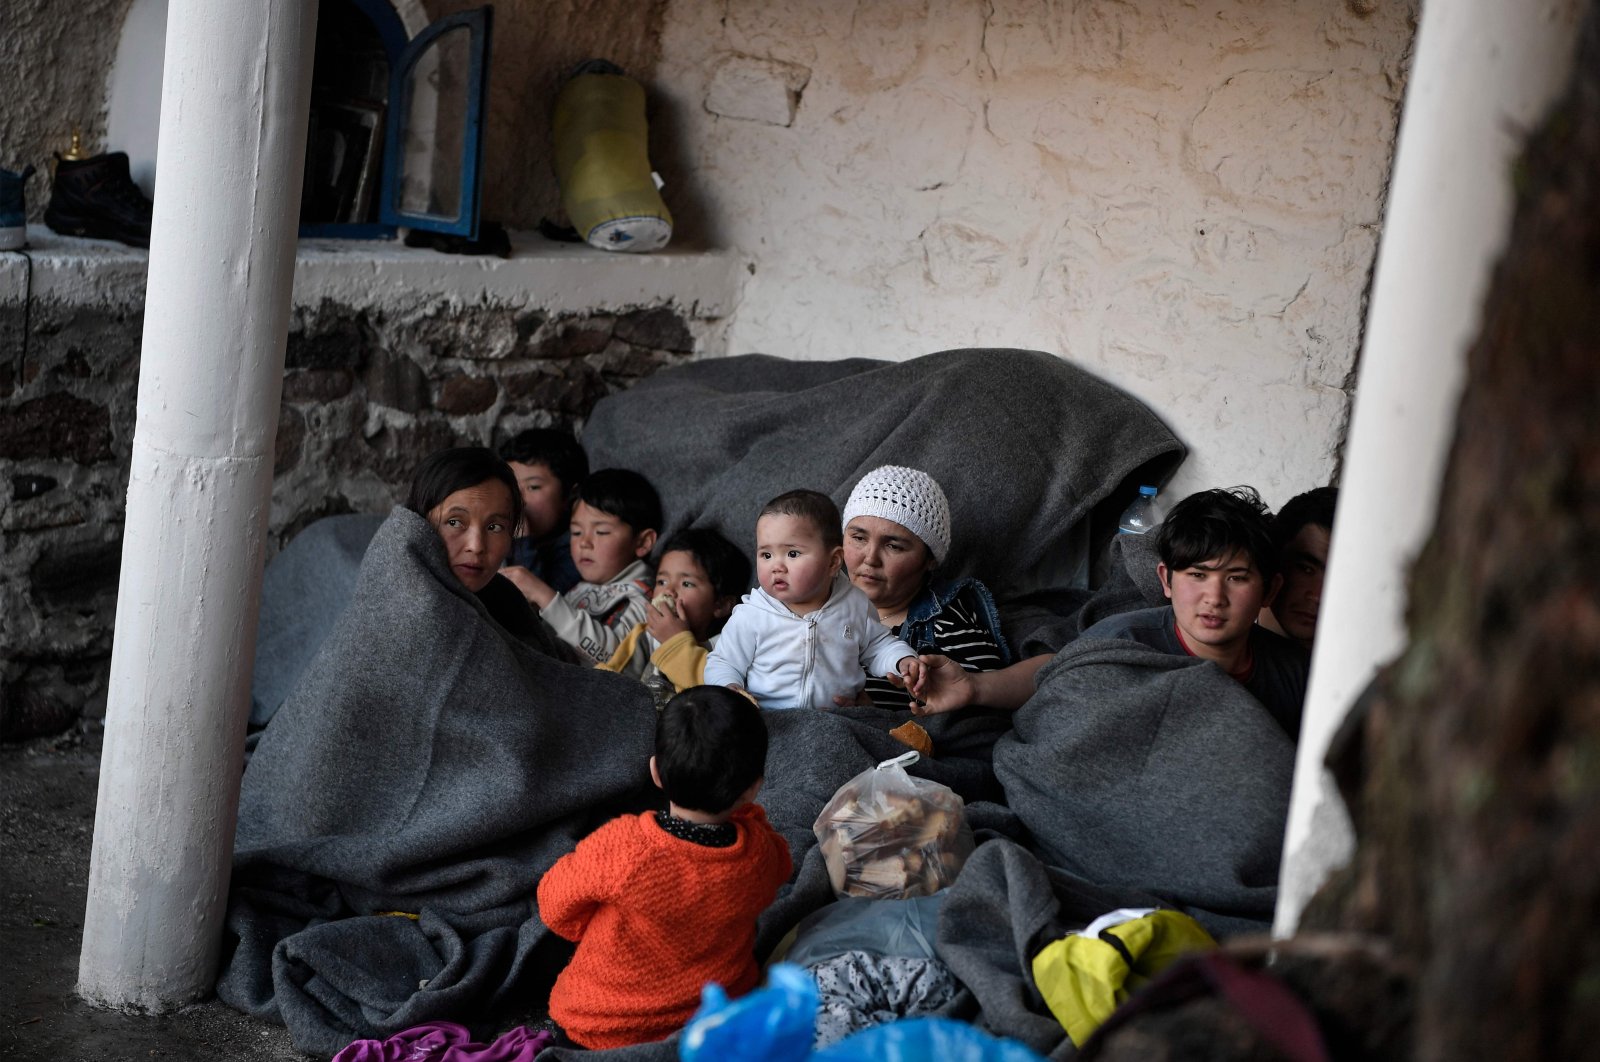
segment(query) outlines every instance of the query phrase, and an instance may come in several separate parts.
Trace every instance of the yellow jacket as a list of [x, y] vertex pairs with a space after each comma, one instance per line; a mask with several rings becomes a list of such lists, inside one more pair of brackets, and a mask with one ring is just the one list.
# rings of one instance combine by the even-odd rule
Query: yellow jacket
[[640, 622], [631, 629], [608, 660], [594, 665], [598, 668], [640, 679], [645, 678], [652, 667], [664, 675], [677, 691], [703, 684], [706, 659], [710, 649], [696, 642], [691, 632], [683, 630], [663, 643], [652, 654], [647, 651], [646, 625]]

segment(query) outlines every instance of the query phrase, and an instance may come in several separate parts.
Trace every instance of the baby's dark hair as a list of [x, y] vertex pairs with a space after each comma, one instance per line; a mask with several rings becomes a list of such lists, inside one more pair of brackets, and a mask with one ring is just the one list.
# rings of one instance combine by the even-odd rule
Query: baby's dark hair
[[764, 776], [769, 734], [760, 710], [744, 696], [725, 687], [701, 685], [680, 692], [669, 700], [657, 719], [655, 753], [657, 771], [668, 800], [681, 807], [710, 814], [726, 813], [751, 785]]
[[843, 542], [841, 515], [838, 508], [829, 496], [813, 490], [801, 489], [787, 492], [772, 499], [761, 510], [758, 519], [771, 515], [785, 515], [804, 519], [813, 525], [821, 536], [824, 548], [831, 549], [842, 546]]
[[424, 458], [415, 469], [404, 506], [424, 517], [453, 493], [493, 480], [503, 483], [509, 491], [510, 503], [508, 514], [514, 519], [521, 510], [521, 496], [515, 476], [505, 461], [485, 447], [457, 447], [437, 451]]
[[716, 597], [737, 597], [751, 586], [751, 564], [748, 555], [712, 528], [691, 528], [676, 532], [666, 540], [659, 553], [663, 557], [670, 552], [680, 551], [689, 553], [706, 572]]
[[1286, 503], [1274, 518], [1274, 533], [1281, 550], [1307, 525], [1315, 525], [1332, 532], [1339, 488], [1331, 486], [1322, 486], [1299, 494]]
[[551, 428], [534, 428], [518, 433], [500, 445], [498, 452], [502, 460], [528, 465], [544, 465], [561, 484], [568, 498], [588, 474], [589, 466], [587, 454], [569, 431]]
[[1191, 495], [1173, 507], [1161, 524], [1156, 541], [1158, 556], [1170, 571], [1178, 571], [1239, 552], [1245, 553], [1268, 582], [1279, 570], [1278, 550], [1269, 511], [1252, 486], [1205, 490]]
[[574, 493], [574, 502], [583, 501], [592, 508], [611, 515], [622, 521], [636, 534], [646, 530], [659, 531], [663, 521], [662, 510], [658, 494], [645, 477], [631, 470], [611, 468], [598, 471], [587, 476]]

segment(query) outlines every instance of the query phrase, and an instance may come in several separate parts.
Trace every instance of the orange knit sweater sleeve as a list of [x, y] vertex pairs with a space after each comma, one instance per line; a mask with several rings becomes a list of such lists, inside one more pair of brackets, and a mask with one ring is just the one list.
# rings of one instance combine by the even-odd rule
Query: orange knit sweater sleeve
[[542, 877], [537, 885], [536, 896], [540, 918], [557, 935], [574, 942], [581, 940], [591, 918], [605, 904], [615, 900], [618, 886], [627, 875], [612, 866], [614, 842], [611, 835], [617, 833], [618, 822], [614, 820], [583, 839], [572, 852], [558, 859]]

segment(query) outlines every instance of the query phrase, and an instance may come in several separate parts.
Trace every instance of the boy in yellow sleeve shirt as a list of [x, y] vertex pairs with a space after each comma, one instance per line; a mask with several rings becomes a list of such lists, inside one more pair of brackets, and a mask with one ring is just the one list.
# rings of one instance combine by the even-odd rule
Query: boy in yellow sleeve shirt
[[677, 692], [703, 683], [705, 661], [723, 625], [750, 581], [750, 562], [741, 550], [713, 529], [702, 528], [679, 531], [664, 544], [646, 620], [630, 629], [609, 659], [595, 666], [649, 683], [659, 675]]

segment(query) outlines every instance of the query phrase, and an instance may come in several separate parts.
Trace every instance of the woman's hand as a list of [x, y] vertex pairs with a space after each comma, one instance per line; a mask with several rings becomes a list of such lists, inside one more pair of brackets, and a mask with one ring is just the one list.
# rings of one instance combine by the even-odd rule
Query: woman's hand
[[524, 566], [509, 566], [500, 569], [499, 573], [507, 578], [521, 591], [528, 602], [541, 609], [545, 607], [557, 596], [555, 590]]
[[674, 598], [670, 603], [665, 601], [652, 601], [647, 611], [646, 624], [649, 634], [662, 644], [680, 633], [691, 630], [679, 603]]
[[957, 663], [940, 654], [927, 654], [915, 659], [918, 666], [916, 678], [905, 686], [912, 695], [911, 711], [917, 715], [939, 714], [956, 710], [976, 702], [977, 690], [972, 673], [965, 670]]

